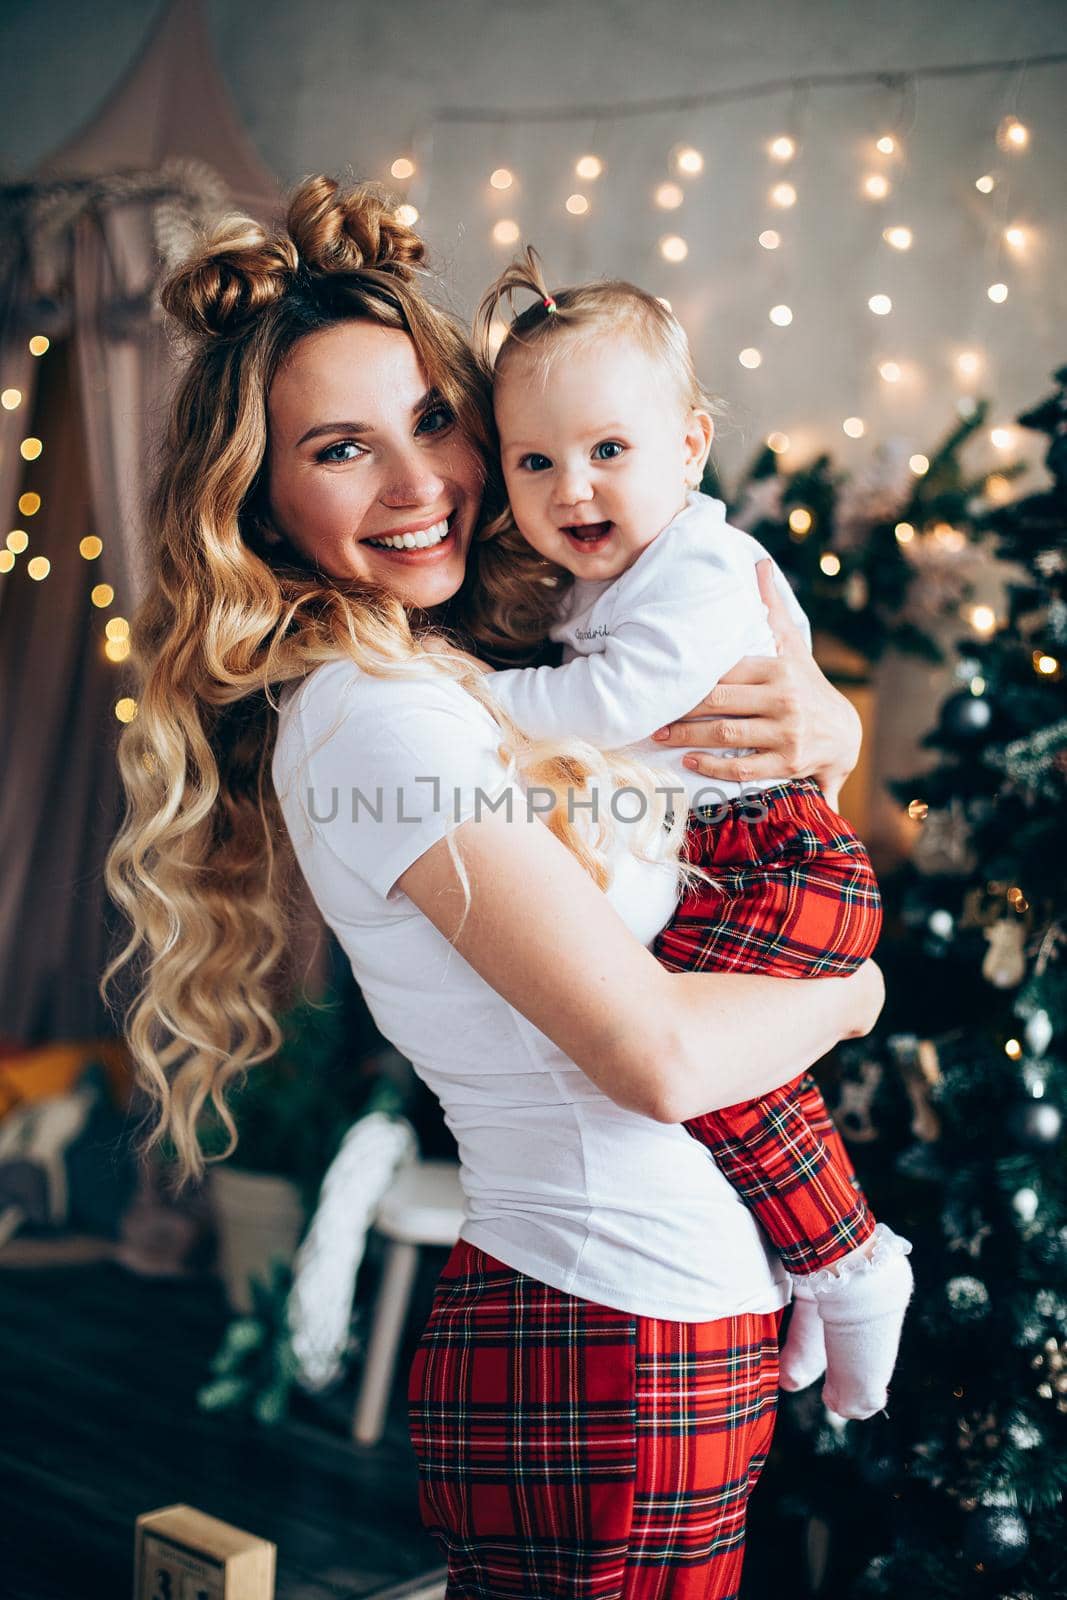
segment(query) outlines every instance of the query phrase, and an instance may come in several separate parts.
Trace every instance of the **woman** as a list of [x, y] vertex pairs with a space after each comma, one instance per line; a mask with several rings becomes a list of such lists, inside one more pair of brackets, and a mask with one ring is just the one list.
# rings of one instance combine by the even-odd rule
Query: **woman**
[[[137, 954], [141, 989], [126, 1019], [141, 1077], [160, 1105], [150, 1144], [169, 1131], [187, 1177], [202, 1171], [196, 1121], [208, 1098], [227, 1121], [226, 1086], [278, 1044], [269, 985], [287, 942], [287, 888], [297, 862], [383, 1030], [438, 1095], [458, 1141], [468, 1217], [444, 1274], [411, 1377], [412, 1431], [424, 1519], [448, 1550], [451, 1596], [726, 1596], [736, 1593], [743, 1547], [745, 1505], [774, 1431], [779, 1313], [788, 1295], [754, 1223], [681, 1120], [779, 1086], [843, 1037], [867, 1031], [882, 1004], [878, 969], [869, 964], [851, 978], [799, 982], [737, 974], [669, 974], [646, 949], [674, 908], [678, 872], [655, 851], [614, 842], [607, 893], [538, 816], [524, 815], [503, 729], [484, 705], [482, 662], [439, 646], [442, 632], [501, 657], [543, 637], [551, 591], [542, 598], [503, 538], [478, 538], [496, 504], [487, 387], [459, 330], [424, 298], [415, 274], [422, 242], [367, 190], [344, 191], [321, 177], [302, 183], [270, 239], [243, 220], [210, 241], [163, 288], [164, 305], [193, 339], [173, 409], [150, 519], [158, 578], [134, 625], [139, 716], [125, 730], [119, 752], [128, 816], [107, 861], [107, 884], [132, 921], [132, 939], [102, 980]], [[742, 741], [763, 753], [740, 765], [708, 763], [709, 776], [815, 770], [829, 787], [849, 770], [857, 742], [851, 717], [789, 636], [782, 660], [747, 663], [698, 711], [750, 717]], [[674, 729], [676, 743], [741, 744], [741, 726], [731, 720]], [[823, 707], [829, 732], [814, 736], [792, 710], [794, 699]], [[268, 686], [283, 685], [276, 723]]]

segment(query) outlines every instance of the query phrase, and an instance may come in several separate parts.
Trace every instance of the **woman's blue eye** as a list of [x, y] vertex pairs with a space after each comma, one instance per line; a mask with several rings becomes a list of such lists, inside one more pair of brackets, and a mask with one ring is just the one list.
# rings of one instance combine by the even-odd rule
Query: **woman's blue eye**
[[322, 462], [333, 463], [348, 461], [355, 459], [354, 455], [339, 455], [334, 453], [340, 451], [351, 450], [360, 454], [364, 453], [363, 449], [353, 440], [342, 440], [328, 446], [318, 454], [317, 459]]
[[623, 452], [624, 447], [617, 441], [603, 441], [595, 447], [594, 458], [603, 460], [614, 459]]
[[551, 467], [551, 460], [540, 453], [530, 453], [520, 458], [519, 466], [534, 472], [542, 472]]
[[423, 414], [418, 423], [417, 432], [438, 432], [451, 425], [454, 420], [454, 415], [450, 407], [444, 404], [434, 406]]

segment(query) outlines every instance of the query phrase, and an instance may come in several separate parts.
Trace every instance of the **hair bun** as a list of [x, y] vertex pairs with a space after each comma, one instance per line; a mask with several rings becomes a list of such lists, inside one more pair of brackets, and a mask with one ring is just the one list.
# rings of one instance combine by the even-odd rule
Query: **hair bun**
[[260, 224], [248, 217], [234, 216], [224, 219], [192, 255], [165, 279], [160, 291], [161, 303], [188, 331], [200, 337], [227, 337], [239, 332], [251, 317], [280, 295], [298, 265], [293, 245], [282, 236], [269, 237]]
[[306, 179], [296, 190], [288, 207], [286, 227], [302, 261], [310, 270], [325, 273], [361, 271], [385, 271], [408, 282], [425, 257], [426, 247], [420, 236], [396, 218], [393, 205], [384, 193], [368, 183], [343, 188], [337, 181], [322, 175]]

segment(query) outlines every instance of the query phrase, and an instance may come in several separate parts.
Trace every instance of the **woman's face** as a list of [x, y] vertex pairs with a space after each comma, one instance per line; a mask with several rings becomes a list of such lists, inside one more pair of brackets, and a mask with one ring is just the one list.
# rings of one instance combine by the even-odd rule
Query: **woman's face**
[[355, 318], [305, 336], [292, 349], [275, 376], [268, 398], [268, 481], [272, 521], [296, 549], [333, 577], [368, 579], [386, 587], [407, 607], [432, 608], [448, 600], [460, 587], [481, 497], [483, 463], [446, 404], [430, 389], [407, 333]]

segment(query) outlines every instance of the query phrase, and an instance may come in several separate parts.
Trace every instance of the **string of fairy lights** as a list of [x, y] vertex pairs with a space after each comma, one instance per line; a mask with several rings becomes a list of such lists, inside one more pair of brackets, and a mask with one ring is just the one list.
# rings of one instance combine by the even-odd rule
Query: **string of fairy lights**
[[[1003, 160], [974, 175], [975, 192], [991, 201], [1005, 192], [1009, 163], [1026, 156], [1033, 131], [1017, 112], [1023, 78], [1031, 68], [1067, 62], [1067, 51], [1015, 61], [982, 62], [893, 72], [819, 74], [666, 99], [606, 105], [500, 111], [466, 107], [435, 112], [436, 122], [508, 125], [576, 122], [597, 127], [622, 118], [695, 110], [716, 104], [792, 93], [791, 127], [768, 135], [764, 149], [770, 165], [765, 200], [776, 225], [759, 228], [755, 245], [772, 256], [786, 247], [789, 218], [801, 201], [796, 165], [803, 143], [799, 112], [813, 88], [868, 84], [897, 93], [898, 111], [870, 134], [856, 190], [861, 203], [879, 208], [891, 200], [905, 159], [918, 79], [1014, 72], [1013, 105], [995, 124], [995, 145]], [[665, 219], [656, 247], [663, 263], [679, 267], [690, 256], [690, 240], [666, 219], [683, 214], [692, 184], [705, 172], [705, 155], [695, 143], [681, 140], [668, 148], [664, 174], [654, 182], [650, 197], [653, 214]], [[1010, 216], [998, 222], [995, 232], [997, 272], [985, 290], [990, 305], [1002, 306], [1012, 293], [1010, 263], [1025, 257], [1034, 240], [1033, 224]], [[587, 147], [572, 157], [573, 186], [561, 204], [576, 226], [596, 211], [597, 185], [608, 167], [605, 154]], [[410, 152], [397, 155], [388, 169], [395, 184], [404, 185], [395, 215], [409, 227], [420, 220], [416, 192], [429, 164], [417, 152], [432, 141], [415, 137]], [[505, 206], [522, 188], [517, 164], [493, 166], [485, 178], [491, 203]], [[128, 619], [113, 613], [105, 619], [102, 649], [107, 660], [120, 665], [130, 653]], [[907, 220], [890, 212], [880, 234], [887, 252], [907, 252], [916, 245], [916, 231]], [[0, 576], [11, 572], [33, 542], [26, 526], [9, 530], [0, 553]], [[490, 245], [503, 250], [518, 244], [523, 232], [515, 213], [489, 222]], [[953, 364], [961, 380], [976, 378], [985, 366], [981, 350], [970, 347], [956, 352]], [[29, 526], [44, 504], [41, 487], [27, 485], [17, 498], [20, 519]], [[908, 375], [908, 363], [891, 355], [879, 359], [878, 376], [887, 385], [900, 384]], [[989, 637], [999, 625], [991, 606], [971, 606], [968, 619], [977, 634]], [[783, 298], [768, 306], [767, 321], [781, 331], [794, 324], [794, 308]], [[27, 469], [38, 467], [45, 449], [43, 440], [27, 433], [18, 447]], [[789, 514], [790, 531], [798, 540], [810, 532], [814, 520], [806, 507], [794, 507]], [[97, 582], [89, 591], [91, 605], [103, 612], [110, 612], [116, 597], [111, 585]], [[870, 315], [889, 319], [895, 310], [890, 294], [879, 291], [867, 297]], [[997, 451], [1010, 451], [1016, 438], [1011, 428], [1000, 423], [989, 430], [988, 440]], [[52, 568], [48, 557], [32, 553], [24, 564], [28, 578], [44, 582]], [[748, 343], [736, 353], [740, 367], [753, 372], [764, 363], [764, 351]], [[95, 534], [80, 538], [77, 552], [88, 564], [100, 558], [104, 541]], [[22, 391], [11, 386], [0, 389], [0, 408], [15, 413], [26, 404]], [[137, 700], [125, 695], [114, 702], [114, 716], [123, 723], [137, 716]], [[864, 437], [867, 422], [856, 414], [842, 419], [842, 431], [850, 440]], [[765, 442], [778, 456], [789, 453], [792, 441], [783, 430], [771, 430]], [[959, 530], [940, 524], [930, 535], [961, 549], [966, 536]], [[49, 336], [37, 332], [27, 341], [31, 357], [43, 359], [51, 348]], [[894, 535], [904, 546], [926, 531], [900, 521]], [[929, 470], [926, 455], [912, 454], [908, 469], [919, 478]], [[840, 572], [840, 559], [830, 550], [820, 558], [824, 573]], [[1059, 669], [1049, 657], [1034, 666], [1039, 674]], [[997, 474], [991, 474], [986, 485], [996, 498]], [[1003, 476], [1001, 493], [1007, 498], [1011, 484]], [[502, 323], [492, 331], [499, 341], [504, 331]]]

